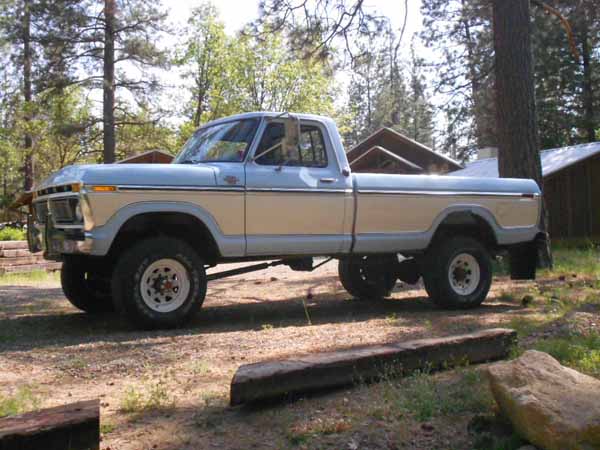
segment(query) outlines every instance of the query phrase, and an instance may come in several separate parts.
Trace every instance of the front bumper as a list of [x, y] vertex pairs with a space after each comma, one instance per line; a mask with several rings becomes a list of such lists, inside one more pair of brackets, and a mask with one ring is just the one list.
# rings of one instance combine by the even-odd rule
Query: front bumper
[[36, 252], [43, 251], [45, 259], [58, 260], [62, 259], [62, 254], [90, 254], [92, 247], [92, 239], [89, 233], [84, 232], [82, 228], [56, 228], [50, 216], [48, 216], [44, 224], [39, 223], [34, 221], [32, 216], [28, 215], [28, 230], [27, 234], [29, 249], [32, 252]]

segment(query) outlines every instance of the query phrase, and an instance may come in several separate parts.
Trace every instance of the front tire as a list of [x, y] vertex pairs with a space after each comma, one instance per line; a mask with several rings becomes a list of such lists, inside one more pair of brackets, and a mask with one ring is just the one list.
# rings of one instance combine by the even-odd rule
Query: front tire
[[199, 311], [206, 295], [207, 281], [203, 261], [195, 251], [186, 243], [180, 240], [168, 237], [158, 237], [140, 241], [122, 254], [114, 270], [112, 284], [113, 299], [116, 309], [136, 327], [146, 329], [171, 328], [179, 326], [190, 320], [194, 313]]
[[342, 285], [354, 298], [369, 300], [378, 300], [389, 297], [396, 283], [397, 278], [395, 273], [389, 270], [390, 265], [385, 259], [375, 256], [365, 256], [344, 259], [340, 259], [338, 268], [339, 278]]
[[492, 266], [489, 252], [479, 241], [468, 237], [457, 236], [449, 238], [428, 250], [423, 275], [424, 285], [429, 296], [436, 305], [446, 308], [455, 309], [465, 309], [477, 307], [484, 301], [490, 289], [492, 278]]
[[106, 279], [102, 277], [103, 273], [100, 267], [95, 267], [87, 261], [82, 258], [75, 258], [67, 256], [63, 262], [61, 269], [61, 284], [63, 292], [71, 304], [77, 308], [89, 314], [100, 314], [114, 311], [114, 307], [110, 297], [110, 284]]

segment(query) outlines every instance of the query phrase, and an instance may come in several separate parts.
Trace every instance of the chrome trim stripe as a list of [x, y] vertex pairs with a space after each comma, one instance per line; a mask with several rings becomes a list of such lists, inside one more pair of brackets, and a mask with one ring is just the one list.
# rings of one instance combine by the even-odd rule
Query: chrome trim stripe
[[[155, 186], [133, 185], [117, 185], [118, 191], [171, 191], [224, 192], [253, 192], [257, 193], [266, 192], [304, 193], [346, 193], [351, 194], [353, 190], [347, 189], [292, 188], [250, 188], [246, 189], [240, 186], [224, 187], [226, 186]], [[88, 192], [93, 194], [93, 191]]]
[[83, 224], [53, 224], [54, 228], [59, 229], [79, 229], [83, 230], [84, 226]]
[[487, 192], [465, 191], [405, 191], [397, 190], [399, 191], [385, 190], [362, 190], [358, 189], [358, 194], [372, 194], [395, 195], [415, 195], [438, 196], [475, 196], [510, 197], [530, 198], [539, 196], [539, 193], [528, 193], [506, 192]]
[[[117, 187], [118, 191], [185, 191], [183, 192], [192, 191], [200, 191], [223, 192], [243, 192], [245, 188], [237, 186], [228, 187], [222, 186], [175, 186], [165, 185], [161, 186], [155, 185], [156, 186], [142, 185], [119, 185]], [[89, 192], [93, 194], [93, 191]]]
[[271, 192], [294, 193], [338, 193], [351, 194], [353, 190], [347, 189], [340, 189], [304, 188], [257, 188], [253, 187], [246, 190], [248, 192], [253, 192], [257, 193], [262, 192]]
[[63, 192], [59, 193], [55, 193], [42, 196], [38, 196], [34, 199], [32, 203], [37, 203], [43, 201], [45, 201], [57, 198], [66, 198], [77, 197], [81, 194], [78, 192]]

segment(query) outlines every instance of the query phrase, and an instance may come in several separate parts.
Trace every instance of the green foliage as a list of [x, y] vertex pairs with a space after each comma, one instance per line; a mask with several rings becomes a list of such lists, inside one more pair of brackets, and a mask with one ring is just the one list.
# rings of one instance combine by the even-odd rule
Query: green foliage
[[[489, 2], [482, 0], [424, 0], [420, 3], [423, 22], [422, 40], [431, 50], [430, 64], [437, 91], [445, 94], [449, 100], [440, 107], [446, 123], [443, 146], [458, 159], [464, 159], [474, 154], [476, 148], [497, 145], [495, 120], [493, 63], [494, 59], [492, 20]], [[600, 22], [594, 14], [596, 3], [592, 0], [567, 0], [553, 4], [568, 20], [573, 30], [574, 43], [582, 54], [578, 59], [573, 54], [561, 21], [538, 6], [532, 5], [532, 40], [537, 111], [541, 148], [553, 148], [591, 140], [587, 130], [591, 117], [595, 125], [600, 101], [593, 91], [599, 80], [598, 69], [600, 53], [589, 51], [587, 63], [583, 58], [583, 50], [597, 48], [600, 38]]]
[[588, 336], [579, 335], [541, 340], [536, 343], [535, 349], [548, 353], [563, 364], [585, 373], [596, 377], [600, 377], [600, 335], [593, 334]]
[[417, 55], [413, 43], [411, 45], [410, 58], [407, 62], [401, 61], [399, 52], [389, 50], [401, 44], [390, 28], [382, 30], [381, 36], [372, 38], [367, 41], [357, 40], [358, 51], [351, 65], [351, 77], [348, 94], [348, 102], [340, 119], [340, 131], [345, 139], [347, 147], [351, 147], [381, 127], [390, 127], [427, 146], [433, 146], [433, 108], [430, 102], [423, 70], [423, 61]]
[[471, 413], [480, 413], [489, 410], [493, 404], [487, 385], [478, 370], [467, 368], [457, 369], [456, 378], [442, 381], [439, 377], [431, 374], [428, 370], [416, 372], [404, 379], [396, 380], [394, 375], [387, 372], [384, 378], [385, 386], [384, 398], [386, 403], [395, 410], [408, 412], [419, 421], [427, 421], [436, 416]]
[[41, 401], [33, 392], [29, 386], [23, 386], [18, 388], [16, 392], [12, 395], [4, 395], [0, 393], [0, 418], [2, 417], [20, 414], [32, 410], [39, 408]]
[[0, 286], [13, 285], [13, 286], [26, 285], [32, 285], [46, 283], [59, 282], [59, 272], [49, 272], [42, 270], [36, 270], [31, 272], [19, 273], [7, 273], [0, 276]]
[[1, 229], [0, 230], [0, 241], [24, 240], [26, 239], [26, 231], [19, 228], [6, 227]]
[[126, 390], [120, 404], [120, 410], [126, 413], [138, 413], [149, 410], [156, 410], [165, 409], [173, 406], [174, 401], [164, 381], [160, 380], [154, 383], [149, 383], [142, 386], [141, 391], [131, 386]]
[[572, 274], [585, 275], [591, 275], [600, 278], [600, 250], [596, 247], [591, 246], [587, 248], [567, 248], [559, 246], [553, 250], [554, 266], [553, 273], [565, 274], [565, 276], [572, 276]]
[[481, 379], [480, 373], [473, 370], [468, 370], [461, 375], [459, 380], [446, 386], [437, 382], [431, 375], [421, 372], [414, 374], [406, 380], [403, 387], [404, 395], [400, 397], [399, 402], [400, 406], [411, 413], [420, 421], [425, 421], [435, 416], [465, 413], [477, 413], [485, 411], [491, 407], [491, 398], [485, 389], [485, 385]]
[[[193, 82], [189, 92], [191, 100], [184, 111], [193, 126], [228, 115], [250, 111], [288, 111], [332, 114], [335, 91], [333, 80], [333, 72], [327, 61], [313, 58], [303, 59], [292, 51], [283, 33], [272, 31], [258, 37], [252, 32], [239, 33], [235, 36], [228, 36], [214, 6], [205, 4], [194, 10], [190, 19], [185, 42], [179, 49], [175, 62], [183, 68], [185, 77]], [[189, 136], [192, 126], [187, 122], [179, 131], [184, 135]]]

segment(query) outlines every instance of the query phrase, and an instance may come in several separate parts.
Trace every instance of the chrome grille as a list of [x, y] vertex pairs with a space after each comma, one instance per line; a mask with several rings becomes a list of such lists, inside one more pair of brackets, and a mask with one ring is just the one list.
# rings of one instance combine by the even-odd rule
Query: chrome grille
[[78, 198], [68, 198], [66, 199], [62, 199], [50, 200], [50, 211], [53, 217], [54, 223], [59, 224], [73, 224], [77, 222], [75, 215], [75, 209], [78, 202]]
[[34, 208], [35, 218], [37, 222], [43, 224], [46, 222], [46, 218], [48, 213], [48, 209], [47, 202], [43, 201], [41, 202], [34, 203]]

